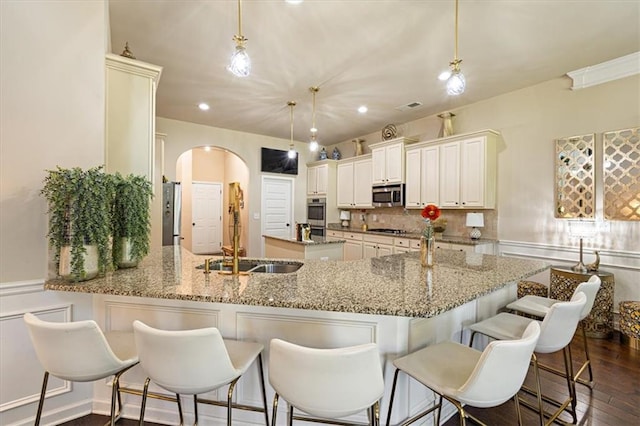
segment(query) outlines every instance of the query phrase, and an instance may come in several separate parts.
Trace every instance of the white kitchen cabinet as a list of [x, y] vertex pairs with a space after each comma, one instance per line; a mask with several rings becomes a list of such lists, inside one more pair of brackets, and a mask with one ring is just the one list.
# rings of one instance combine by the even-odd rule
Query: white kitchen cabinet
[[363, 258], [363, 234], [347, 232], [344, 232], [343, 237], [345, 241], [344, 246], [344, 260], [358, 260]]
[[405, 172], [404, 168], [405, 156], [405, 144], [416, 141], [403, 137], [371, 145], [372, 155], [372, 184], [377, 185], [396, 184], [405, 182]]
[[366, 155], [339, 161], [337, 167], [337, 206], [344, 208], [372, 208], [371, 189], [372, 184], [371, 179], [372, 173], [371, 169], [372, 165], [371, 155]]
[[440, 180], [439, 175], [440, 147], [438, 145], [411, 149], [407, 149], [406, 156], [406, 163], [405, 208], [422, 208], [429, 204], [439, 205], [440, 201], [439, 194], [439, 184]]
[[112, 54], [107, 54], [105, 58], [106, 72], [105, 159], [105, 170], [110, 173], [119, 172], [124, 175], [133, 174], [145, 176], [154, 183], [155, 151], [155, 130], [156, 90], [161, 75], [162, 67]]
[[495, 208], [496, 178], [496, 135], [491, 131], [484, 134], [465, 138], [447, 143], [440, 146], [440, 160], [439, 183], [440, 199], [439, 208]]
[[330, 173], [335, 173], [335, 162], [332, 160], [324, 160], [320, 162], [312, 163], [307, 164], [307, 195], [311, 196], [322, 195], [327, 195], [331, 180]]
[[372, 235], [364, 234], [363, 239], [363, 258], [369, 258], [383, 256], [393, 254], [393, 237], [389, 237], [378, 235]]

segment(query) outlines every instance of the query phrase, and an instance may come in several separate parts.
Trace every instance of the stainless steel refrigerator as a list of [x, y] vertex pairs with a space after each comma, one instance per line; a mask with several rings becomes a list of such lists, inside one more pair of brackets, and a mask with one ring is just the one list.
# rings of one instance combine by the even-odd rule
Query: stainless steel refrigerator
[[181, 186], [179, 182], [169, 182], [167, 183], [163, 183], [163, 216], [162, 237], [163, 245], [180, 245], [181, 223]]

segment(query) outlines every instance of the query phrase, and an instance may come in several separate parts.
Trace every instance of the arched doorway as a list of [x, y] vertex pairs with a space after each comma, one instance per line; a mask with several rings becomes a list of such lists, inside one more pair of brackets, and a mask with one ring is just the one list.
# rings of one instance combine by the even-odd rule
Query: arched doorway
[[[194, 189], [207, 188], [212, 184], [219, 184], [222, 192], [220, 197], [221, 203], [221, 216], [219, 220], [221, 245], [230, 245], [231, 237], [229, 232], [230, 224], [228, 210], [229, 201], [228, 196], [228, 187], [230, 182], [239, 182], [244, 192], [245, 203], [240, 215], [241, 227], [242, 231], [240, 241], [242, 247], [248, 247], [248, 237], [247, 233], [249, 216], [248, 195], [250, 172], [244, 160], [229, 150], [217, 147], [206, 146], [193, 148], [181, 154], [176, 163], [176, 181], [180, 183], [182, 195], [181, 230], [180, 234], [181, 244], [188, 250], [194, 252], [194, 240], [197, 244], [201, 239], [199, 234], [194, 237], [194, 232], [202, 232], [193, 219], [194, 215]], [[199, 254], [218, 254], [222, 251], [217, 247], [211, 250], [201, 253], [195, 252]], [[207, 211], [209, 215], [217, 215], [217, 212]], [[212, 208], [216, 210], [215, 204], [211, 204]]]

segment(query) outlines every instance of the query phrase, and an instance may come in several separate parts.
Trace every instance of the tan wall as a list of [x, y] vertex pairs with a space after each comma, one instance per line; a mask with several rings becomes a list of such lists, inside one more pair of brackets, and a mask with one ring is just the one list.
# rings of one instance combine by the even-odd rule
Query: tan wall
[[86, 168], [104, 164], [105, 83], [104, 56], [107, 43], [105, 30], [106, 16], [105, 1], [86, 2], [79, 8], [77, 2], [47, 1], [24, 2], [16, 1], [1, 1], [0, 6], [1, 71], [0, 77], [0, 283], [40, 279], [46, 276], [47, 264], [47, 228], [46, 203], [39, 194], [46, 169], [53, 169], [57, 166]]
[[218, 182], [223, 183], [225, 178], [225, 151], [218, 149], [211, 149], [207, 151], [203, 148], [192, 149], [192, 177], [194, 181], [209, 182]]

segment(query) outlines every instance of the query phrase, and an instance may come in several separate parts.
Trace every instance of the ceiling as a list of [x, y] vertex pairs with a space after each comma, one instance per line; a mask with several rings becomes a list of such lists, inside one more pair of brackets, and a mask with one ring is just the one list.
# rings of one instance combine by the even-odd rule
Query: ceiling
[[[136, 59], [164, 67], [157, 93], [157, 116], [287, 139], [291, 136], [288, 100], [298, 101], [294, 111], [294, 140], [308, 140], [312, 111], [311, 85], [320, 87], [316, 100], [316, 121], [319, 144], [328, 145], [378, 131], [388, 124], [399, 124], [438, 113], [562, 76], [567, 72], [640, 51], [640, 0], [461, 0], [459, 7], [459, 57], [463, 60], [461, 67], [467, 81], [467, 91], [458, 97], [447, 96], [444, 83], [436, 77], [446, 69], [454, 54], [454, 0], [307, 0], [299, 4], [291, 4], [281, 0], [242, 0], [242, 33], [248, 40], [246, 47], [252, 61], [252, 74], [245, 78], [234, 77], [226, 68], [235, 45], [231, 38], [238, 33], [238, 13], [236, 0], [202, 1], [171, 1], [109, 0], [112, 51], [119, 54], [127, 41]], [[419, 101], [422, 106], [402, 111], [397, 107]], [[196, 107], [201, 102], [207, 102], [212, 108], [204, 113]], [[356, 112], [360, 104], [369, 107], [366, 115]]]

